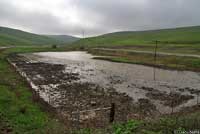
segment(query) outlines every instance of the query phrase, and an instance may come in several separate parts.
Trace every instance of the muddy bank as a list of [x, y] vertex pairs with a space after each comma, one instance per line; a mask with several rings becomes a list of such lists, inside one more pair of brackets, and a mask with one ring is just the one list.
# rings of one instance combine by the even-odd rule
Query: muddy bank
[[[66, 66], [59, 64], [53, 64], [38, 62], [30, 62], [26, 57], [14, 55], [9, 57], [9, 61], [17, 67], [21, 74], [27, 78], [33, 89], [40, 99], [41, 97], [45, 102], [49, 104], [53, 107], [53, 111], [55, 110], [68, 126], [77, 127], [77, 119], [78, 121], [79, 127], [88, 127], [86, 126], [95, 127], [103, 127], [109, 124], [109, 118], [111, 102], [115, 104], [115, 121], [126, 121], [132, 118], [142, 118], [147, 117], [158, 114], [156, 107], [149, 101], [140, 100], [137, 104], [133, 103], [133, 99], [124, 93], [119, 93], [113, 88], [103, 88], [96, 84], [92, 83], [85, 82], [81, 82], [79, 73], [70, 72], [66, 72], [65, 68]], [[44, 106], [46, 104], [43, 102]]]
[[92, 55], [87, 54], [83, 52], [67, 52], [63, 53], [41, 53], [17, 55], [11, 56], [9, 59], [28, 79], [32, 87], [42, 99], [56, 109], [57, 113], [70, 125], [74, 127], [81, 126], [89, 126], [102, 127], [108, 124], [109, 120], [110, 109], [111, 103], [115, 103], [116, 107], [115, 121], [125, 121], [132, 118], [146, 119], [162, 115], [163, 114], [170, 114], [173, 106], [173, 112], [179, 112], [182, 108], [197, 105], [197, 101], [199, 92], [200, 83], [200, 76], [198, 73], [190, 72], [175, 72], [167, 70], [156, 70], [157, 76], [157, 80], [152, 79], [153, 69], [149, 67], [134, 65], [119, 63], [113, 63], [105, 61], [101, 61], [92, 59]]
[[[194, 99], [194, 96], [190, 95], [183, 95], [177, 92], [172, 92], [168, 93], [159, 91], [159, 90], [154, 89], [151, 89], [147, 91], [151, 91], [147, 93], [146, 92], [146, 96], [150, 98], [151, 99], [163, 101], [161, 102], [166, 106], [175, 107], [180, 105], [186, 102], [191, 99]], [[146, 88], [145, 90], [147, 90]]]

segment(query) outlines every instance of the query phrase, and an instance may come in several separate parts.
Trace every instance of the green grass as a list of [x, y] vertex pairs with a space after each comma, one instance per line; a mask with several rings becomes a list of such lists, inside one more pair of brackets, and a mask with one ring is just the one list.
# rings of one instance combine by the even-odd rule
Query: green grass
[[[8, 127], [12, 128], [13, 132], [14, 133], [18, 133], [20, 134], [25, 133], [29, 134], [42, 133], [46, 134], [47, 133], [62, 133], [64, 132], [64, 128], [62, 124], [54, 119], [52, 115], [43, 111], [40, 105], [32, 101], [32, 94], [26, 82], [14, 71], [6, 60], [6, 56], [12, 51], [12, 52], [16, 50], [12, 49], [7, 51], [2, 52], [1, 50], [0, 55], [0, 121], [4, 120], [0, 125], [4, 126], [5, 124], [5, 129], [9, 128]], [[29, 51], [32, 49], [28, 48], [30, 49], [21, 49], [21, 51]], [[0, 132], [1, 134], [1, 129]]]
[[82, 43], [86, 45], [106, 45], [104, 46], [111, 45], [129, 45], [150, 44], [154, 44], [155, 40], [156, 40], [160, 41], [164, 43], [177, 44], [199, 44], [200, 42], [200, 38], [199, 40], [200, 34], [200, 26], [195, 26], [193, 27], [189, 27], [170, 29], [155, 30], [147, 31], [139, 31], [133, 32], [129, 31], [125, 32], [121, 32], [106, 34], [104, 35], [91, 38], [88, 38], [80, 40], [79, 43]]
[[114, 62], [129, 63], [134, 64], [138, 64], [150, 66], [154, 66], [163, 68], [181, 70], [187, 70], [196, 71], [200, 71], [200, 58], [188, 57], [173, 56], [157, 55], [156, 61], [155, 63], [154, 54], [142, 53], [129, 52], [117, 50], [109, 50], [111, 51], [105, 50], [92, 49], [88, 51], [96, 55], [106, 56], [104, 57], [95, 57], [95, 59], [106, 60]]
[[90, 48], [102, 47], [107, 48], [127, 49], [140, 50], [144, 50], [153, 51], [155, 46], [155, 41], [157, 40], [159, 41], [158, 46], [160, 52], [164, 52], [177, 53], [177, 52], [182, 53], [200, 54], [200, 26], [196, 26], [194, 27], [188, 27], [182, 28], [168, 29], [158, 30], [146, 31], [130, 32], [132, 31], [126, 32], [122, 32], [106, 34], [105, 35], [89, 38], [81, 39], [73, 44], [79, 47]]
[[73, 134], [174, 134], [175, 131], [183, 132], [182, 133], [191, 131], [200, 130], [200, 126], [199, 128], [200, 122], [200, 114], [199, 112], [195, 112], [191, 114], [176, 115], [168, 116], [153, 120], [129, 120], [128, 122], [122, 123], [114, 123], [109, 127], [108, 128], [103, 130], [89, 129], [83, 129], [79, 131], [74, 132]]
[[37, 45], [35, 46], [44, 45], [48, 45], [59, 44], [57, 45], [63, 44], [70, 43], [79, 39], [71, 36], [63, 35], [40, 35], [27, 32], [19, 30], [4, 27], [0, 27], [0, 46], [21, 46], [26, 45], [24, 46], [31, 45]]
[[46, 35], [46, 36], [54, 39], [63, 43], [64, 44], [71, 43], [76, 41], [80, 39], [77, 37], [75, 37], [67, 35]]
[[[171, 29], [153, 30], [151, 31], [125, 32], [120, 32], [107, 34], [100, 36], [90, 38], [82, 39], [74, 43], [74, 47], [80, 48], [82, 50], [88, 50], [92, 53], [98, 55], [105, 55], [109, 57], [98, 57], [95, 59], [100, 59], [107, 60], [115, 62], [122, 62], [126, 63], [139, 64], [151, 66], [156, 66], [164, 68], [168, 68], [181, 70], [185, 70], [200, 71], [200, 58], [190, 57], [171, 56], [167, 55], [159, 55], [157, 59], [156, 63], [155, 63], [153, 54], [145, 53], [138, 53], [134, 52], [134, 50], [154, 52], [156, 44], [155, 43], [156, 40], [159, 41], [157, 45], [157, 52], [162, 52], [171, 53], [200, 55], [200, 26], [196, 26], [192, 27], [188, 27]], [[104, 50], [100, 49], [99, 51], [92, 48], [110, 48], [114, 50]]]

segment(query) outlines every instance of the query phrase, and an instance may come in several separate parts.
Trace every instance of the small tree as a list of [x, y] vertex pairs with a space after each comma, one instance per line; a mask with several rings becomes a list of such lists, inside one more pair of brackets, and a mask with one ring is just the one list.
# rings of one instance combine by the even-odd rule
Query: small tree
[[52, 48], [55, 49], [57, 48], [57, 45], [52, 45]]
[[85, 50], [85, 48], [86, 47], [82, 46], [81, 45], [80, 50]]

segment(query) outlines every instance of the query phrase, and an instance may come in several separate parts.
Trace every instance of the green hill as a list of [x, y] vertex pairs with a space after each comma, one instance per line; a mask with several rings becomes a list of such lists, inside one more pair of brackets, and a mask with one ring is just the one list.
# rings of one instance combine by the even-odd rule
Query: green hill
[[136, 45], [153, 44], [155, 40], [156, 40], [160, 41], [164, 43], [183, 44], [200, 44], [200, 26], [195, 26], [191, 27], [187, 27], [170, 29], [153, 30], [147, 31], [130, 31], [111, 33], [95, 37], [90, 38], [82, 39], [76, 42], [75, 43], [79, 45], [92, 46], [101, 46], [106, 47], [111, 46]]
[[63, 43], [71, 43], [76, 41], [80, 39], [79, 38], [67, 35], [46, 35], [46, 36], [54, 39]]
[[4, 27], [0, 27], [0, 46], [11, 46], [28, 45], [48, 45], [59, 44], [63, 44], [67, 42], [69, 40], [70, 43], [71, 39], [71, 35], [68, 39], [68, 37], [67, 35], [61, 36], [48, 36], [35, 34], [19, 30], [15, 29], [8, 28]]

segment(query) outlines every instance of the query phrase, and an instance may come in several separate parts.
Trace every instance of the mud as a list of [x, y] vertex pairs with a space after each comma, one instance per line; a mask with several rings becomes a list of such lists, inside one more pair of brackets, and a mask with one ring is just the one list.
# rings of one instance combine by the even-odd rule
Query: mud
[[187, 87], [185, 88], [180, 88], [179, 91], [183, 92], [187, 91], [191, 93], [189, 94], [199, 95], [200, 94], [200, 90]]
[[191, 99], [194, 99], [194, 96], [190, 95], [181, 95], [180, 93], [176, 92], [170, 92], [169, 94], [165, 92], [161, 92], [158, 90], [152, 90], [152, 91], [147, 93], [146, 96], [150, 98], [151, 99], [162, 101], [160, 102], [166, 106], [169, 106], [174, 107], [178, 106], [186, 102]]
[[[80, 77], [78, 73], [68, 72], [64, 71], [66, 66], [59, 64], [53, 64], [38, 62], [29, 62], [25, 57], [21, 56], [14, 55], [9, 58], [12, 63], [19, 69], [22, 74], [25, 73], [27, 78], [30, 79], [31, 85], [33, 89], [38, 93], [39, 97], [43, 98], [47, 102], [56, 109], [57, 113], [60, 114], [61, 118], [68, 124], [66, 125], [72, 125], [76, 124], [76, 120], [78, 119], [79, 125], [83, 126], [87, 126], [102, 127], [109, 123], [109, 117], [110, 109], [103, 110], [103, 108], [109, 108], [112, 102], [116, 104], [116, 110], [115, 121], [126, 121], [132, 117], [137, 115], [137, 118], [145, 117], [154, 113], [154, 111], [141, 113], [138, 104], [134, 104], [132, 98], [127, 95], [123, 93], [116, 92], [116, 90], [112, 88], [106, 89], [99, 86], [95, 84], [84, 82], [85, 83], [80, 82]], [[81, 112], [88, 110], [92, 110], [94, 109], [101, 109], [98, 111]], [[76, 117], [74, 113], [79, 113], [78, 118]], [[76, 126], [71, 127], [77, 127]]]
[[197, 105], [197, 101], [200, 88], [200, 74], [192, 72], [181, 72], [157, 69], [156, 72], [156, 81], [153, 77], [153, 68], [144, 66], [119, 63], [113, 63], [106, 61], [101, 61], [92, 59], [93, 56], [83, 52], [65, 52], [61, 53], [46, 53], [24, 54], [11, 56], [9, 59], [20, 71], [28, 80], [32, 87], [42, 99], [55, 108], [57, 112], [68, 124], [73, 125], [72, 127], [76, 127], [80, 125], [85, 127], [90, 126], [101, 127], [107, 125], [109, 122], [110, 104], [115, 102], [116, 108], [115, 121], [126, 121], [127, 119], [136, 118], [142, 119], [156, 117], [165, 114], [171, 113], [171, 106], [174, 112], [178, 112], [185, 107], [191, 107]]

